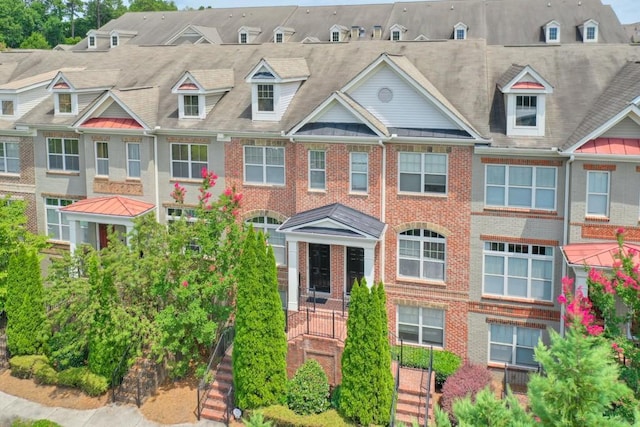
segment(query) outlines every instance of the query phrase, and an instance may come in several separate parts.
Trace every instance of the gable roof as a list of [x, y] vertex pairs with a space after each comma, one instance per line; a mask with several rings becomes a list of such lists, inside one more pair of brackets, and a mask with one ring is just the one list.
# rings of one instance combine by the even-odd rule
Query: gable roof
[[207, 92], [228, 91], [234, 86], [234, 71], [231, 69], [212, 69], [210, 70], [196, 70], [186, 71], [173, 88], [172, 91], [176, 91], [183, 82], [190, 77], [201, 87], [203, 91]]
[[99, 120], [90, 122], [90, 127], [95, 127], [102, 125], [112, 129], [144, 129], [149, 130], [154, 128], [157, 118], [157, 109], [159, 94], [158, 87], [143, 87], [141, 88], [135, 88], [119, 90], [115, 89], [107, 92], [102, 96], [94, 101], [79, 117], [72, 126], [82, 127], [86, 122], [99, 117], [103, 119], [113, 119], [109, 117], [102, 117], [99, 113], [105, 109], [112, 103], [116, 103], [130, 116], [127, 121], [122, 123], [128, 126], [117, 126], [118, 121]]
[[[552, 93], [553, 89], [552, 85], [534, 69], [529, 65], [524, 66], [516, 64], [513, 64], [498, 81], [497, 84], [498, 88], [504, 93], [510, 92], [514, 89], [532, 89], [537, 92]], [[526, 75], [530, 75], [536, 82], [520, 82]]]
[[375, 239], [380, 239], [385, 229], [385, 224], [374, 217], [361, 212], [357, 210], [338, 203], [328, 205], [295, 214], [278, 227], [278, 232], [302, 232], [314, 234], [336, 235], [350, 237], [367, 237]]
[[215, 44], [219, 44], [223, 42], [218, 31], [215, 27], [210, 27], [190, 24], [169, 38], [162, 44], [173, 44], [177, 40], [190, 32], [193, 32], [201, 36], [201, 40], [205, 40], [210, 43]]
[[121, 196], [110, 196], [108, 197], [89, 198], [77, 201], [60, 209], [61, 211], [66, 212], [88, 214], [127, 217], [136, 217], [148, 212], [155, 208], [153, 204]]
[[592, 243], [577, 243], [565, 245], [561, 249], [568, 264], [576, 266], [585, 266], [600, 268], [612, 268], [620, 249], [626, 255], [631, 253], [635, 253], [633, 258], [636, 264], [639, 260], [640, 246], [628, 243], [624, 243], [621, 249], [616, 240], [612, 242]]
[[85, 69], [79, 70], [75, 70], [65, 71], [59, 71], [56, 77], [51, 82], [49, 88], [53, 88], [61, 80], [67, 82], [71, 85], [71, 89], [76, 91], [89, 90], [103, 90], [115, 86], [121, 70], [111, 70], [107, 69], [99, 70], [93, 70]]
[[563, 151], [573, 151], [588, 141], [597, 137], [623, 119], [630, 113], [640, 117], [640, 107], [632, 102], [640, 95], [640, 61], [628, 61], [606, 87], [602, 93], [591, 105], [584, 119], [562, 147]]
[[249, 73], [246, 78], [247, 80], [252, 78], [254, 74], [264, 67], [271, 71], [274, 76], [275, 77], [281, 80], [289, 81], [306, 79], [311, 75], [305, 58], [262, 58], [259, 62]]

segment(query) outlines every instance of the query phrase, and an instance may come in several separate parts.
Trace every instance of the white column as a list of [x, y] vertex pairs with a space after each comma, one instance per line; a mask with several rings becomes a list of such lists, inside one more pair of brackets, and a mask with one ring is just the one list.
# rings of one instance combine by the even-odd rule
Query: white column
[[129, 234], [132, 232], [133, 228], [133, 223], [127, 223], [129, 224], [125, 224], [126, 233], [125, 240], [126, 245], [129, 246]]
[[288, 260], [287, 258], [288, 266], [288, 303], [287, 301], [288, 310], [298, 311], [298, 260], [298, 240], [291, 240], [287, 239], [288, 253]]
[[366, 280], [367, 285], [370, 289], [374, 284], [374, 247], [364, 247], [364, 276]]
[[72, 254], [74, 253], [78, 245], [77, 238], [81, 235], [81, 231], [77, 230], [80, 224], [79, 221], [75, 220], [68, 219], [69, 229], [70, 252]]

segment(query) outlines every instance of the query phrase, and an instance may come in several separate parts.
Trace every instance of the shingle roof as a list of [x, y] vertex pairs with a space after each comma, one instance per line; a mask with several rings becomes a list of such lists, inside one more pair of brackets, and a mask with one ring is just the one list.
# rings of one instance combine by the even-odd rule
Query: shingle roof
[[234, 73], [232, 69], [221, 69], [215, 70], [191, 70], [190, 73], [197, 81], [207, 91], [220, 90], [230, 88], [234, 86]]
[[298, 213], [286, 220], [278, 229], [284, 231], [294, 228], [299, 230], [302, 226], [304, 231], [321, 234], [331, 234], [350, 235], [354, 235], [353, 231], [326, 227], [327, 226], [314, 227], [313, 223], [324, 220], [331, 220], [346, 227], [379, 239], [386, 225], [376, 218], [339, 203], [332, 204]]
[[307, 78], [310, 74], [310, 72], [305, 58], [264, 58], [265, 61], [281, 79]]
[[97, 70], [86, 69], [82, 70], [62, 71], [66, 80], [70, 82], [73, 87], [77, 90], [100, 88], [111, 87], [115, 86], [118, 81], [120, 70], [107, 69]]

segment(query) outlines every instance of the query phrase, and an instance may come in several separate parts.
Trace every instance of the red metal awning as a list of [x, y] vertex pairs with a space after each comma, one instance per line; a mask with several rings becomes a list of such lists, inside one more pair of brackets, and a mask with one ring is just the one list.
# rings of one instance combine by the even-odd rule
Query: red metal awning
[[578, 153], [595, 154], [624, 155], [640, 155], [640, 139], [626, 138], [597, 138], [587, 142], [575, 151]]
[[[618, 254], [619, 248], [618, 242], [593, 243], [578, 243], [566, 245], [561, 248], [564, 253], [565, 257], [569, 265], [585, 265], [591, 267], [611, 268], [615, 260], [614, 255]], [[622, 247], [623, 254], [629, 254], [630, 249], [636, 252], [634, 259], [636, 263], [640, 260], [639, 254], [640, 252], [640, 246], [632, 244], [624, 243]]]
[[140, 129], [144, 128], [135, 119], [125, 118], [107, 118], [99, 117], [89, 119], [82, 124], [81, 127], [88, 128], [100, 128], [123, 129]]
[[155, 205], [145, 202], [120, 196], [108, 196], [110, 197], [91, 198], [77, 201], [70, 205], [61, 208], [60, 211], [65, 212], [82, 213], [86, 214], [134, 217], [141, 215], [153, 209]]

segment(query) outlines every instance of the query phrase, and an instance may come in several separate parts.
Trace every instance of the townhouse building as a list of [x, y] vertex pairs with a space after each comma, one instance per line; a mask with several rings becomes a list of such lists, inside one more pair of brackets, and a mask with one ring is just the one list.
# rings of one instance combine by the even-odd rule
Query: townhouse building
[[[583, 264], [606, 268], [615, 247], [615, 230], [624, 226], [630, 248], [640, 241], [640, 192], [636, 191], [640, 167], [640, 49], [632, 44], [610, 8], [595, 0], [573, 3], [467, 0], [399, 3], [370, 6], [233, 8], [200, 11], [129, 13], [95, 31], [69, 51], [0, 52], [0, 194], [27, 201], [30, 229], [48, 235], [56, 248], [73, 251], [82, 242], [104, 248], [108, 226], [126, 233], [136, 217], [152, 212], [160, 222], [168, 222], [196, 206], [202, 167], [218, 173], [214, 196], [231, 186], [244, 195], [241, 218], [267, 233], [276, 256], [284, 305], [293, 313], [312, 304], [318, 309], [335, 310], [346, 308], [354, 279], [385, 283], [390, 329], [395, 341], [450, 350], [474, 362], [500, 368], [506, 363], [524, 368], [534, 368], [533, 347], [549, 328], [562, 329], [561, 309], [557, 301], [563, 275], [576, 276], [579, 287], [584, 285]], [[177, 205], [170, 196], [176, 182], [187, 189], [185, 205]]]

